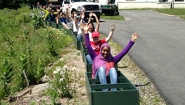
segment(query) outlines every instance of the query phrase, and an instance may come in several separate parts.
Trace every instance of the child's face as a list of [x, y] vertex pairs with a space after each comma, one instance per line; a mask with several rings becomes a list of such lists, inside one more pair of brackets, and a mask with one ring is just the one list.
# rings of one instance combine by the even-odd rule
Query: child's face
[[65, 18], [66, 17], [65, 14], [62, 14], [62, 18]]
[[101, 53], [102, 51], [102, 55], [105, 59], [106, 58], [110, 55], [110, 49], [109, 48], [105, 46], [104, 48], [103, 46]]
[[98, 36], [94, 36], [96, 37], [93, 37], [93, 42], [96, 43], [99, 41], [99, 37]]
[[88, 27], [89, 27], [89, 31], [92, 32], [93, 31], [93, 27], [92, 24], [89, 24]]

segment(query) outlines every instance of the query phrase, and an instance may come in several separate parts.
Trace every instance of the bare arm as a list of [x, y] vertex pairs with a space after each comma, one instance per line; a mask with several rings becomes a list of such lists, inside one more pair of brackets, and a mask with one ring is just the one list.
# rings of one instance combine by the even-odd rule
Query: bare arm
[[88, 30], [88, 26], [86, 25], [85, 24], [84, 29], [85, 39], [87, 48], [90, 55], [93, 61], [94, 59], [97, 55], [93, 49], [92, 49], [89, 38]]
[[84, 29], [85, 24], [82, 23], [80, 26], [81, 32], [82, 30], [82, 34], [83, 42], [84, 46], [86, 46], [85, 36]]
[[111, 25], [111, 27], [108, 37], [104, 40], [107, 42], [109, 42], [112, 37], [114, 30], [116, 26], [115, 25]]
[[92, 22], [91, 21], [91, 18], [93, 14], [92, 13], [91, 11], [89, 14], [88, 23]]
[[84, 14], [84, 10], [85, 10], [83, 6], [82, 8], [81, 17], [80, 24], [82, 24], [85, 16]]
[[139, 34], [135, 33], [133, 34], [131, 39], [127, 45], [119, 54], [114, 57], [114, 63], [117, 64], [128, 52], [134, 44], [136, 39], [137, 39], [138, 35]]
[[100, 23], [95, 13], [93, 13], [94, 18], [95, 16], [96, 21], [96, 25], [95, 30], [98, 31], [99, 31]]
[[78, 23], [76, 19], [77, 14], [75, 12], [74, 14], [74, 23], [77, 30], [78, 28], [78, 24], [76, 23]]

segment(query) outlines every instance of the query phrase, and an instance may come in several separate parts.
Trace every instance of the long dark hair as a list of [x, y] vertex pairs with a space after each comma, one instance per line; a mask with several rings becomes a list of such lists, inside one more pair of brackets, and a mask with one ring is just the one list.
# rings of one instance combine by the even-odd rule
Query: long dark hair
[[95, 31], [95, 27], [93, 23], [94, 22], [89, 22], [88, 25], [91, 24], [93, 28], [92, 31], [92, 32]]

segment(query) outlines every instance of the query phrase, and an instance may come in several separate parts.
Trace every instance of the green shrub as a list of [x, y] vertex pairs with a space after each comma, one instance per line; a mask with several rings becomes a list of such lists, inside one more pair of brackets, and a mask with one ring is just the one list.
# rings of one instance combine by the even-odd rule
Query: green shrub
[[9, 63], [9, 61], [5, 58], [3, 63], [3, 67], [1, 68], [0, 77], [0, 83], [1, 83], [3, 88], [7, 95], [10, 94], [10, 87], [9, 89], [8, 85], [11, 81], [13, 74], [12, 75], [13, 68], [11, 63]]

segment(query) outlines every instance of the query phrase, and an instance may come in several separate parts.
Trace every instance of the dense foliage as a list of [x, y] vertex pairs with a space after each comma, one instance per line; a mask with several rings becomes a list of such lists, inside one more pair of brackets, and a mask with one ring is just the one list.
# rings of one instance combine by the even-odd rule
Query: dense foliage
[[30, 5], [31, 8], [32, 6], [37, 4], [38, 1], [43, 5], [45, 5], [47, 0], [4, 0], [0, 0], [0, 9], [7, 8], [13, 9], [17, 9], [17, 8], [21, 7], [21, 5], [27, 4], [25, 5]]
[[[0, 63], [0, 84], [1, 82], [0, 89], [0, 99], [5, 97], [18, 91], [24, 89], [28, 85], [37, 84], [45, 73], [45, 67], [49, 64], [54, 62], [61, 55], [59, 55], [62, 51], [62, 49], [72, 43], [72, 38], [68, 35], [67, 35], [61, 30], [55, 29], [45, 26], [44, 21], [39, 16], [36, 11], [31, 11], [28, 7], [24, 7], [16, 10], [6, 9], [0, 10], [0, 61], [4, 61]], [[26, 76], [29, 79], [26, 82]]]

